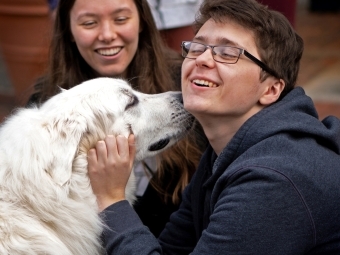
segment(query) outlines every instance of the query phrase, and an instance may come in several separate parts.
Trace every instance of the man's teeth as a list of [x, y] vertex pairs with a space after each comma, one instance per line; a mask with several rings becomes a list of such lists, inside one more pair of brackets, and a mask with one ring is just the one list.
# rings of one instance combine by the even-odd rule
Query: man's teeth
[[98, 50], [98, 53], [105, 56], [109, 56], [117, 54], [121, 49], [120, 46], [119, 48], [107, 49], [102, 49]]
[[199, 86], [211, 87], [213, 88], [218, 87], [217, 84], [213, 83], [208, 81], [195, 79], [194, 81], [193, 79], [193, 83], [194, 83]]

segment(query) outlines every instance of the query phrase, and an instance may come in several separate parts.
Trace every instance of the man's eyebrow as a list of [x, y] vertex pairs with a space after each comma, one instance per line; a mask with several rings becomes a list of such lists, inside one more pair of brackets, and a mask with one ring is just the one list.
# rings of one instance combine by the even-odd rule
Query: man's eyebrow
[[[243, 48], [241, 45], [236, 42], [231, 40], [224, 37], [218, 37], [218, 38], [214, 40], [218, 42], [217, 43], [216, 45], [223, 46], [223, 45], [232, 46], [236, 47]], [[194, 36], [194, 41], [201, 42], [203, 43], [208, 41], [209, 37], [205, 36], [196, 36], [195, 38]]]

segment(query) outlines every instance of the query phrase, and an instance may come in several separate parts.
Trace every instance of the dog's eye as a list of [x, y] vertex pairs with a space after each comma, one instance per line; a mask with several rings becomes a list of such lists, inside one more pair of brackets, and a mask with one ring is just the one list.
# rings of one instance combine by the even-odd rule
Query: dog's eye
[[133, 94], [130, 98], [129, 102], [126, 107], [125, 110], [126, 110], [134, 106], [138, 103], [138, 98], [134, 95]]

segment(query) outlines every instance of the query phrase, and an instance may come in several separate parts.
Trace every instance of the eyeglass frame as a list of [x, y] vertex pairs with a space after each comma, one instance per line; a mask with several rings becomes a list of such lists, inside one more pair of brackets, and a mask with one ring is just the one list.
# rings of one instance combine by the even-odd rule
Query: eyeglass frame
[[[232, 46], [220, 45], [216, 45], [214, 46], [192, 41], [182, 41], [181, 45], [182, 51], [182, 57], [190, 59], [195, 59], [198, 57], [193, 58], [189, 57], [187, 57], [188, 52], [186, 52], [185, 42], [186, 43], [194, 43], [199, 44], [205, 46], [204, 50], [202, 54], [207, 50], [205, 49], [210, 48], [212, 50], [212, 54], [214, 61], [218, 62], [218, 63], [235, 64], [237, 63], [239, 59], [241, 54], [245, 55], [248, 58], [260, 67], [269, 74], [277, 78], [279, 77], [275, 71], [270, 68], [264, 63], [260, 60], [244, 49], [242, 48]], [[239, 50], [239, 54], [235, 62], [233, 63], [224, 62], [216, 60], [215, 61], [214, 55], [217, 55], [215, 51], [214, 50], [215, 47], [221, 47], [234, 48]]]

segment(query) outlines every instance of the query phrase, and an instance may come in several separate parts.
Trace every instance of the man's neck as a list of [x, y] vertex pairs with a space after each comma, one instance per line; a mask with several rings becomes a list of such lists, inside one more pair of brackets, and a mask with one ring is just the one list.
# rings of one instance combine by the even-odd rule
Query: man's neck
[[210, 144], [214, 150], [217, 155], [219, 155], [229, 142], [235, 134], [240, 127], [241, 125], [234, 122], [232, 122], [226, 121], [221, 118], [205, 118], [200, 122], [203, 128], [205, 134], [208, 139]]

